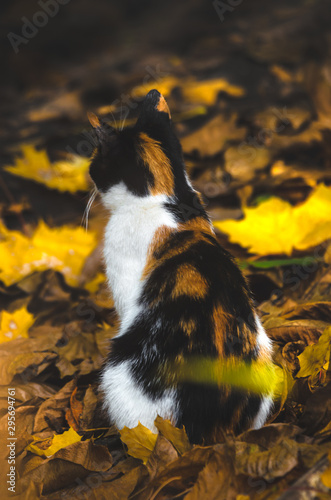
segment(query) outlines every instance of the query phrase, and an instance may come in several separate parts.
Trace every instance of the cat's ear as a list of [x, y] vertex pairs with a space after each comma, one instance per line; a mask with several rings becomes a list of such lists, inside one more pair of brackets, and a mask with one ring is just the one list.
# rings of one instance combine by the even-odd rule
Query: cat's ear
[[100, 143], [107, 141], [114, 133], [114, 128], [103, 120], [98, 117], [93, 113], [91, 112], [87, 112], [87, 115], [90, 123], [93, 127], [95, 130], [98, 139]]
[[146, 96], [141, 105], [140, 112], [137, 123], [137, 125], [144, 125], [157, 123], [162, 124], [160, 123], [169, 124], [171, 121], [171, 117], [169, 108], [167, 103], [165, 99], [162, 94], [155, 89], [152, 89]]

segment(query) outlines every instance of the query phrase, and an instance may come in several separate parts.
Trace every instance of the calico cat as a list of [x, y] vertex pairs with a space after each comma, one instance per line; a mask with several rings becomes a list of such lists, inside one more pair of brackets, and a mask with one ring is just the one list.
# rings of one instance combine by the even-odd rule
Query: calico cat
[[272, 403], [271, 395], [259, 395], [236, 388], [181, 379], [176, 376], [174, 365], [193, 359], [237, 360], [250, 362], [259, 358], [269, 362], [271, 354], [271, 344], [253, 308], [251, 295], [245, 280], [229, 253], [219, 245], [199, 193], [194, 190], [186, 174], [181, 147], [173, 129], [169, 109], [164, 97], [155, 89], [144, 98], [136, 126], [117, 131], [90, 113], [89, 118], [98, 138], [98, 145], [91, 161], [90, 174], [100, 194], [104, 206], [109, 213], [109, 220], [105, 230], [104, 255], [107, 277], [120, 321], [118, 333], [110, 342], [110, 353], [103, 370], [101, 385], [104, 396], [104, 404], [110, 419], [119, 428], [137, 426], [138, 422], [155, 431], [154, 422], [157, 415], [170, 420], [177, 426], [184, 426], [192, 443], [209, 443], [218, 439], [220, 429], [237, 433], [249, 427], [258, 428], [264, 424]]

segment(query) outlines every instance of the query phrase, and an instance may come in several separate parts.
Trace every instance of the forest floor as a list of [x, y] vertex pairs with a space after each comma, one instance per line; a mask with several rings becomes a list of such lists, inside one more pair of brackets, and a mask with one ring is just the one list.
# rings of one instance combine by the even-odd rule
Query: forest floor
[[[195, 0], [184, 6], [173, 1], [153, 8], [144, 0], [140, 13], [129, 0], [120, 8], [113, 3], [95, 2], [81, 1], [79, 12], [73, 2], [62, 6], [58, 15], [32, 39], [7, 53], [2, 84], [0, 143], [0, 326], [1, 474], [11, 474], [0, 480], [4, 498], [55, 499], [225, 499], [230, 500], [331, 498], [331, 268], [331, 61], [330, 11], [327, 1], [271, 2], [268, 13], [262, 1], [242, 2], [223, 11], [220, 2], [207, 5]], [[167, 99], [193, 184], [202, 194], [222, 245], [234, 255], [249, 282], [262, 321], [274, 345], [274, 360], [278, 384], [273, 412], [264, 428], [225, 438], [213, 446], [191, 446], [183, 429], [175, 429], [169, 422], [157, 419], [158, 435], [141, 427], [120, 432], [109, 423], [102, 412], [98, 381], [109, 338], [116, 333], [116, 314], [105, 283], [100, 248], [106, 215], [97, 198], [92, 205], [86, 229], [82, 221], [92, 187], [87, 171], [95, 140], [85, 113], [91, 110], [116, 126], [133, 124], [142, 98], [151, 88], [157, 88]], [[23, 14], [31, 20], [37, 8], [33, 2], [6, 5], [4, 20], [7, 31], [20, 32]], [[8, 442], [14, 442], [15, 468], [10, 470]], [[93, 38], [84, 36], [89, 28]], [[8, 490], [12, 479], [15, 491]], [[9, 73], [17, 75], [12, 83]], [[126, 22], [127, 29], [117, 29]]]

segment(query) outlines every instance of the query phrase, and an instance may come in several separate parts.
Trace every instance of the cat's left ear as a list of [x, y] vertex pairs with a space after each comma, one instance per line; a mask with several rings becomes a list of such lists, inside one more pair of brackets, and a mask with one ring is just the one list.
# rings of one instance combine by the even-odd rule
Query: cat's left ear
[[107, 141], [109, 138], [114, 132], [114, 131], [113, 127], [98, 117], [93, 113], [91, 112], [87, 112], [87, 115], [90, 123], [93, 127], [100, 142], [101, 143]]
[[146, 96], [144, 100], [141, 105], [139, 117], [136, 125], [151, 124], [156, 122], [159, 123], [171, 123], [171, 116], [169, 108], [167, 103], [165, 99], [162, 94], [155, 89], [152, 89]]

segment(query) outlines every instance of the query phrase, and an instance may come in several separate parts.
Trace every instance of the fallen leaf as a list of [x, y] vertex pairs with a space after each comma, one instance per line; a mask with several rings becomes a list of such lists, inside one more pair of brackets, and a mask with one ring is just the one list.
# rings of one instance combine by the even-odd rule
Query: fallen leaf
[[65, 425], [64, 413], [70, 404], [70, 398], [76, 386], [76, 380], [70, 380], [55, 394], [51, 397], [44, 401], [40, 406], [36, 415], [34, 423], [33, 431], [34, 435], [42, 432], [49, 428], [47, 421], [45, 420], [45, 416], [49, 416], [51, 415], [53, 419], [58, 420], [59, 424], [59, 428]]
[[167, 439], [161, 434], [158, 434], [155, 446], [151, 454], [148, 459], [146, 466], [148, 470], [151, 479], [157, 476], [164, 468], [168, 464], [178, 458], [178, 453], [171, 442]]
[[134, 457], [142, 460], [144, 464], [146, 464], [154, 448], [157, 439], [157, 435], [144, 426], [139, 422], [137, 427], [131, 429], [127, 427], [125, 427], [120, 431], [121, 439], [128, 447], [128, 454]]
[[98, 477], [101, 472], [109, 470], [112, 464], [112, 459], [108, 449], [104, 446], [96, 445], [90, 440], [85, 441], [77, 441], [65, 447], [60, 449], [53, 455], [47, 458], [32, 454], [28, 456], [20, 472], [21, 475], [17, 483], [18, 488], [23, 492], [25, 487], [31, 480], [38, 484], [42, 483], [43, 495], [51, 493], [73, 484], [73, 483], [80, 484], [83, 479], [87, 477]]
[[56, 342], [62, 338], [62, 330], [54, 327], [36, 327], [32, 329], [29, 339], [22, 338], [18, 338], [11, 341], [0, 344], [0, 377], [3, 384], [9, 384], [15, 375], [19, 375], [23, 383], [28, 382], [40, 373], [57, 358], [55, 347]]
[[70, 160], [51, 163], [45, 150], [38, 150], [32, 145], [26, 144], [21, 146], [21, 157], [16, 157], [14, 166], [5, 166], [4, 169], [13, 174], [22, 177], [41, 183], [52, 189], [56, 189], [60, 191], [66, 191], [70, 192], [85, 191], [89, 190], [88, 173], [90, 159], [78, 156], [72, 156]]
[[183, 81], [182, 91], [185, 99], [190, 102], [211, 105], [215, 103], [217, 96], [221, 91], [225, 92], [234, 97], [240, 97], [245, 94], [245, 90], [241, 87], [231, 84], [226, 80], [222, 78], [214, 79], [198, 81]]
[[0, 343], [9, 341], [18, 338], [29, 338], [28, 331], [33, 324], [35, 320], [33, 314], [29, 313], [25, 307], [21, 308], [12, 313], [9, 313], [4, 310], [0, 313]]
[[79, 441], [82, 439], [82, 436], [78, 435], [74, 429], [70, 427], [68, 431], [63, 432], [63, 434], [55, 434], [51, 440], [51, 444], [45, 449], [38, 445], [38, 443], [34, 444], [32, 443], [27, 446], [26, 450], [38, 455], [48, 458], [55, 454], [59, 450], [68, 446], [69, 445]]
[[171, 442], [179, 454], [183, 454], [192, 448], [184, 428], [183, 429], [179, 429], [172, 425], [170, 421], [163, 419], [158, 415], [154, 423], [156, 427], [159, 431], [167, 440]]
[[81, 400], [77, 399], [77, 386], [72, 393], [70, 397], [70, 408], [67, 409], [66, 414], [66, 419], [70, 426], [71, 427], [77, 432], [80, 430], [80, 419], [82, 414], [83, 408], [83, 403]]
[[329, 465], [329, 467], [322, 473], [321, 478], [322, 483], [326, 486], [326, 487], [331, 489], [331, 450], [328, 455]]
[[[172, 76], [169, 76], [158, 80], [157, 85], [158, 91], [165, 96], [168, 96], [175, 87], [181, 88], [184, 98], [191, 103], [197, 103], [211, 105], [215, 103], [217, 96], [221, 91], [225, 92], [234, 97], [240, 97], [245, 94], [245, 90], [241, 87], [230, 83], [225, 79], [222, 78], [197, 81], [192, 78], [186, 79], [178, 79]], [[155, 88], [155, 83], [136, 87], [132, 91], [133, 95], [141, 97], [146, 95], [151, 90]]]
[[232, 460], [231, 453], [223, 446], [215, 447], [216, 452], [211, 457], [199, 474], [196, 482], [190, 492], [184, 497], [188, 500], [199, 500], [201, 499], [216, 500], [227, 497], [229, 485], [234, 475]]
[[0, 279], [8, 286], [37, 270], [55, 269], [62, 272], [69, 284], [76, 285], [78, 284], [80, 273], [83, 267], [85, 259], [96, 245], [96, 235], [91, 232], [87, 232], [81, 227], [73, 227], [63, 226], [59, 228], [49, 228], [44, 222], [40, 222], [31, 238], [26, 237], [17, 231], [10, 231], [4, 225], [0, 225], [0, 230], [4, 238], [0, 243], [0, 251], [2, 256], [0, 266]]
[[244, 143], [238, 146], [240, 147], [231, 147], [227, 148], [224, 154], [225, 166], [225, 170], [230, 174], [233, 179], [237, 179], [244, 183], [253, 179], [256, 175], [256, 171], [261, 170], [269, 164], [271, 157], [270, 149], [259, 147], [261, 148], [255, 148]]
[[245, 218], [241, 221], [214, 221], [214, 226], [229, 235], [231, 242], [240, 244], [251, 252], [261, 255], [284, 253], [291, 256], [293, 249], [304, 250], [319, 244], [331, 237], [331, 188], [321, 184], [313, 192], [303, 204], [293, 207], [289, 203], [278, 198], [271, 198], [256, 207], [244, 207]]
[[243, 453], [242, 449], [240, 453], [236, 455], [235, 468], [237, 474], [243, 474], [254, 477], [262, 477], [266, 480], [270, 480], [278, 477], [282, 477], [292, 470], [298, 463], [298, 445], [296, 441], [286, 438], [280, 443], [266, 451], [259, 451], [255, 449], [249, 449], [249, 446]]
[[164, 489], [169, 485], [171, 489], [169, 494], [170, 498], [174, 496], [174, 491], [181, 492], [187, 489], [187, 484], [194, 484], [200, 472], [213, 454], [214, 450], [212, 446], [207, 447], [195, 446], [190, 451], [180, 456], [177, 460], [173, 461], [166, 465], [159, 475], [155, 477], [141, 493], [139, 496], [137, 494], [137, 500], [145, 500], [146, 498], [155, 497], [156, 492]]
[[212, 156], [223, 150], [227, 142], [231, 140], [243, 140], [246, 134], [246, 129], [243, 127], [238, 127], [236, 123], [237, 121], [237, 116], [233, 114], [229, 117], [225, 117], [222, 115], [218, 115], [210, 120], [201, 128], [182, 138], [181, 142], [184, 152], [190, 153], [196, 150], [202, 157], [207, 156]]
[[323, 333], [316, 344], [306, 347], [302, 354], [301, 353], [298, 357], [300, 365], [300, 371], [296, 375], [298, 378], [303, 377], [307, 377], [314, 374], [318, 372], [322, 369], [329, 370], [330, 358], [331, 332], [331, 327], [328, 327]]

